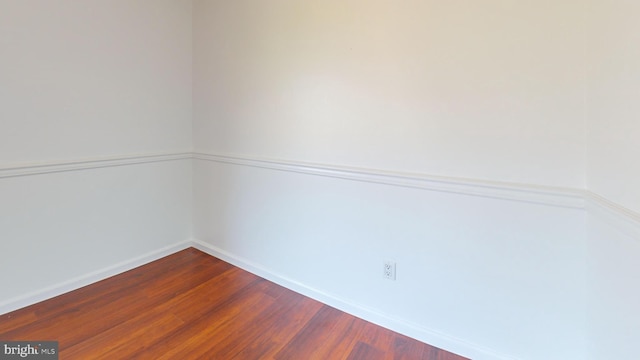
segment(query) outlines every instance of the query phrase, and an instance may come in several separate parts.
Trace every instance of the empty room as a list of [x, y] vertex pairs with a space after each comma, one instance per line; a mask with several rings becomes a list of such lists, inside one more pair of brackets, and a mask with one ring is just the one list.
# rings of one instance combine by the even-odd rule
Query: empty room
[[640, 336], [640, 111], [640, 1], [621, 0], [0, 0], [0, 358], [27, 358], [37, 351], [62, 359], [271, 359], [590, 360], [637, 359]]

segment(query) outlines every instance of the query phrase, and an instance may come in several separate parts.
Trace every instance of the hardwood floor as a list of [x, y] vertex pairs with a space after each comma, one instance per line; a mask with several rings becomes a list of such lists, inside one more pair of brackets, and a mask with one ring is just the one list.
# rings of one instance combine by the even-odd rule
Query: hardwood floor
[[349, 359], [399, 359], [460, 360], [464, 359], [354, 317], [265, 280], [197, 250], [190, 248], [133, 270], [43, 302], [0, 316], [0, 340], [59, 340], [60, 359]]

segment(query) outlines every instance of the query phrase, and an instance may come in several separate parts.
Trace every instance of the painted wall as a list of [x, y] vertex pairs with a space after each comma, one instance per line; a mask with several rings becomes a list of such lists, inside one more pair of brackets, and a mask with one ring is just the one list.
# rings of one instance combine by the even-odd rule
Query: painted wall
[[637, 349], [631, 344], [638, 344], [640, 331], [640, 311], [638, 307], [640, 296], [637, 285], [640, 281], [640, 268], [637, 263], [640, 256], [640, 165], [638, 161], [640, 132], [640, 107], [636, 96], [640, 90], [640, 50], [636, 44], [640, 41], [640, 26], [637, 21], [640, 14], [640, 4], [633, 1], [616, 0], [612, 1], [590, 0], [589, 50], [588, 139], [588, 186], [590, 190], [617, 204], [613, 206], [613, 210], [595, 206], [589, 212], [589, 280], [589, 342], [593, 359], [629, 359], [637, 357]]
[[574, 187], [584, 187], [585, 145], [584, 122], [584, 46], [585, 14], [582, 0], [505, 2], [493, 0], [415, 1], [354, 0], [344, 1], [241, 0], [237, 1], [195, 1], [194, 141], [197, 151], [306, 161], [471, 178]]
[[[582, 210], [437, 192], [205, 161], [194, 163], [194, 236], [215, 252], [221, 252], [244, 267], [254, 266], [260, 274], [342, 309], [427, 342], [475, 359], [586, 359], [583, 329], [585, 325], [585, 218]], [[393, 282], [382, 278], [382, 264], [386, 259], [397, 262], [397, 280]]]
[[588, 226], [588, 276], [589, 282], [588, 293], [588, 339], [590, 359], [629, 359], [637, 357], [637, 344], [640, 331], [640, 311], [637, 306], [640, 301], [640, 291], [637, 285], [640, 280], [640, 270], [638, 266], [638, 259], [640, 255], [640, 216], [633, 221], [594, 205], [589, 211]]
[[98, 280], [102, 276], [124, 271], [130, 265], [140, 265], [138, 258], [160, 255], [159, 251], [191, 238], [191, 160], [172, 161], [81, 170], [37, 175], [0, 178], [0, 252], [4, 255], [0, 264], [0, 281], [4, 284], [0, 289], [0, 314]]
[[[87, 2], [70, 0], [2, 0], [0, 4], [0, 252], [2, 256], [0, 263], [0, 312], [29, 303], [53, 288], [81, 284], [77, 280], [104, 270], [150, 254], [191, 237], [191, 160], [142, 158], [126, 166], [119, 159], [141, 154], [150, 155], [191, 151], [191, 1], [124, 0]], [[81, 170], [72, 170], [62, 163], [82, 161]], [[105, 158], [122, 166], [103, 167]]]
[[590, 12], [591, 16], [589, 36], [589, 94], [588, 99], [589, 127], [588, 148], [589, 152], [588, 185], [590, 190], [632, 210], [640, 213], [640, 193], [637, 186], [640, 182], [640, 163], [638, 159], [638, 139], [640, 139], [640, 104], [635, 96], [640, 90], [640, 49], [635, 45], [640, 39], [640, 24], [636, 21], [640, 13], [640, 3], [622, 0], [610, 1], [600, 1], [592, 0]]
[[[479, 185], [481, 180], [548, 186], [583, 188], [585, 183], [585, 12], [581, 1], [319, 1], [203, 1], [194, 1], [194, 146], [197, 153], [289, 160], [299, 167], [311, 163], [467, 178]], [[198, 159], [194, 166], [194, 236], [205, 246], [286, 283], [297, 284], [308, 293], [415, 336], [475, 359], [586, 359], [586, 226], [584, 210], [356, 182]], [[388, 259], [398, 262], [398, 282], [386, 282], [380, 278], [383, 261]]]
[[3, 0], [0, 5], [0, 119], [0, 164], [7, 165], [121, 155], [188, 151], [191, 147], [191, 2], [187, 0], [124, 0], [83, 2], [71, 0]]

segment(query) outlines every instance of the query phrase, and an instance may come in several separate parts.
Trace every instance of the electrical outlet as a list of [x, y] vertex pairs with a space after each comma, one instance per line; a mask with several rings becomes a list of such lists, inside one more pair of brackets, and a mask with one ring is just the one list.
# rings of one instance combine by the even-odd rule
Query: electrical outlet
[[386, 261], [384, 264], [383, 270], [383, 274], [384, 278], [391, 280], [396, 280], [396, 262]]

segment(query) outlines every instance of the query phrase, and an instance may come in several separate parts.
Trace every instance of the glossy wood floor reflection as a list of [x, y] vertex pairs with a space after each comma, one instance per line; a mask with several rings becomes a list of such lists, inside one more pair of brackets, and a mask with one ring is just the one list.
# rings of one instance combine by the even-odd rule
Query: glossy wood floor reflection
[[462, 358], [361, 320], [279, 286], [194, 249], [188, 249], [133, 270], [38, 304], [0, 316], [0, 340], [59, 340], [60, 359], [322, 359], [405, 359], [458, 360]]

